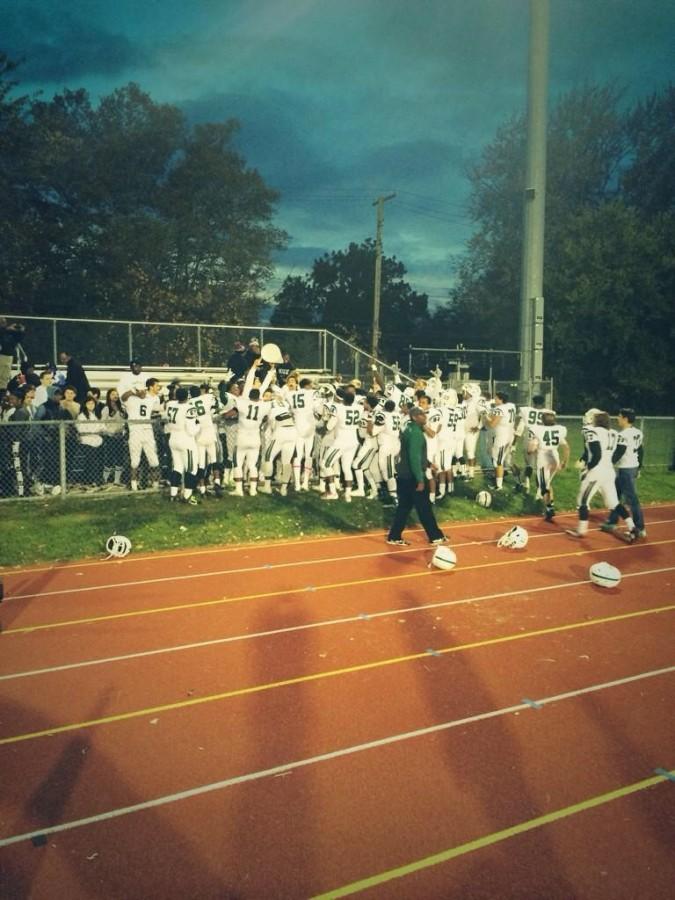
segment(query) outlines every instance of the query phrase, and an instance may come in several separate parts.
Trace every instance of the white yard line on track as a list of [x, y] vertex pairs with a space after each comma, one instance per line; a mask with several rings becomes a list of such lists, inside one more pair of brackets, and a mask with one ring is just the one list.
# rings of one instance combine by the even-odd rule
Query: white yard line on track
[[507, 707], [403, 733], [328, 752], [311, 757], [282, 764], [269, 768], [218, 781], [74, 820], [20, 834], [0, 838], [0, 848], [35, 838], [60, 833], [103, 822], [236, 786], [270, 777], [281, 776], [303, 768], [370, 750], [380, 749], [387, 746], [514, 713], [532, 710], [532, 700], [542, 707], [592, 693], [675, 672], [675, 665], [649, 671], [543, 698], [535, 698]]
[[[41, 598], [60, 595], [85, 593], [103, 590], [143, 586], [143, 585], [165, 583], [228, 575], [249, 574], [255, 572], [272, 572], [280, 569], [336, 563], [355, 560], [383, 557], [408, 553], [430, 552], [430, 548], [427, 544], [408, 548], [336, 557], [324, 557], [313, 560], [299, 560], [281, 563], [266, 564], [234, 569], [222, 569], [205, 572], [166, 576], [122, 582], [113, 582], [89, 586], [77, 587], [13, 595], [9, 595], [6, 600], [14, 601]], [[496, 539], [468, 541], [462, 543], [452, 544], [453, 548], [487, 545], [496, 545]], [[560, 536], [559, 530], [544, 534], [529, 535], [530, 540], [547, 539]], [[650, 522], [650, 527], [675, 522], [675, 518]], [[601, 530], [591, 528], [591, 532]], [[639, 544], [635, 546], [648, 546], [645, 544]]]
[[[19, 672], [0, 675], [0, 682], [38, 675], [44, 675], [98, 665], [114, 663], [225, 644], [292, 633], [301, 632], [306, 630], [365, 621], [399, 615], [468, 604], [497, 599], [510, 598], [531, 594], [536, 594], [589, 584], [590, 580], [583, 580], [512, 591], [495, 593], [456, 600], [443, 601], [410, 607], [393, 609], [374, 613], [362, 613], [358, 615], [253, 633], [249, 633], [138, 652]], [[675, 571], [675, 566], [624, 574], [622, 578], [632, 578]]]
[[[262, 542], [228, 545], [220, 545], [212, 548], [196, 550], [188, 549], [165, 553], [161, 551], [145, 556], [134, 555], [124, 559], [112, 562], [115, 566], [128, 566], [136, 563], [176, 558], [186, 559], [195, 556], [210, 555], [218, 553], [237, 552], [262, 549], [267, 545]], [[112, 566], [109, 559], [96, 559], [71, 563], [55, 564], [41, 567], [21, 568], [0, 567], [0, 576], [15, 576], [43, 572], [57, 572], [73, 568]], [[360, 532], [346, 535], [342, 534], [328, 535], [312, 538], [300, 538], [274, 542], [274, 546], [304, 546], [309, 544], [360, 539], [371, 537], [380, 537], [386, 533], [386, 528], [378, 530]], [[517, 516], [480, 520], [474, 522], [445, 520], [440, 523], [448, 527], [478, 527], [486, 525], [506, 524], [511, 521], [521, 523], [541, 521], [541, 515], [532, 515], [527, 517]], [[660, 509], [673, 508], [674, 504], [670, 502], [643, 505], [643, 509], [655, 510]], [[567, 511], [556, 514], [557, 519], [576, 517], [575, 511]], [[414, 526], [407, 530], [421, 531], [421, 526]]]

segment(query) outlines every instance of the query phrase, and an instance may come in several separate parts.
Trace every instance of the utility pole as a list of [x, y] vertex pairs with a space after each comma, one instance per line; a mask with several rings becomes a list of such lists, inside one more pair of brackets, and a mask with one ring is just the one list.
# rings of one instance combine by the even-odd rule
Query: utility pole
[[395, 192], [384, 196], [380, 196], [371, 204], [377, 207], [376, 232], [376, 248], [373, 311], [372, 339], [371, 352], [373, 358], [378, 359], [380, 330], [379, 326], [380, 314], [381, 277], [382, 259], [382, 232], [384, 220], [384, 203], [396, 196]]
[[543, 291], [544, 227], [545, 215], [547, 100], [549, 11], [549, 0], [530, 0], [530, 26], [528, 76], [527, 157], [524, 197], [524, 219], [521, 285], [520, 348], [520, 379], [524, 390], [531, 393], [532, 382], [542, 379], [544, 302]]

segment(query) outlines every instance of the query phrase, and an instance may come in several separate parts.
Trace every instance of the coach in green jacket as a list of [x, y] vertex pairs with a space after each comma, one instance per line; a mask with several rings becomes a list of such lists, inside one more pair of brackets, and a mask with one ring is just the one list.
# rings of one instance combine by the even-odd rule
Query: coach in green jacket
[[419, 407], [413, 407], [410, 411], [410, 422], [401, 434], [401, 449], [397, 472], [398, 506], [387, 539], [387, 543], [402, 546], [410, 544], [402, 538], [402, 531], [406, 524], [409, 513], [414, 508], [431, 544], [443, 544], [448, 540], [438, 526], [430, 501], [425, 476], [425, 471], [427, 464], [427, 447], [423, 429], [426, 422], [426, 413]]

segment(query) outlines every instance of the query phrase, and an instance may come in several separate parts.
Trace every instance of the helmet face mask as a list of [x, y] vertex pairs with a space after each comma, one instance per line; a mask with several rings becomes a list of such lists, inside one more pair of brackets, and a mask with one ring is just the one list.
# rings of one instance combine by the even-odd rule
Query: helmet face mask
[[524, 549], [527, 545], [529, 536], [527, 531], [520, 526], [513, 526], [498, 541], [497, 546], [501, 548], [514, 549]]
[[121, 558], [126, 556], [130, 552], [132, 545], [130, 540], [126, 537], [119, 535], [113, 535], [106, 541], [106, 549], [109, 555], [108, 558]]

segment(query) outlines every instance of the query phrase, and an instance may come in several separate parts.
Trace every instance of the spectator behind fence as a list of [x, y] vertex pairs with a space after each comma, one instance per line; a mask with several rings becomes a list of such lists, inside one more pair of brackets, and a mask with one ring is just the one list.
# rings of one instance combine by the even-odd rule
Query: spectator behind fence
[[[83, 367], [72, 355], [64, 351], [59, 354], [60, 362], [66, 366], [66, 385], [72, 386], [75, 390], [77, 403], [81, 405], [85, 402], [90, 386], [87, 376]], [[77, 418], [79, 412], [72, 417]]]
[[76, 397], [77, 392], [75, 386], [68, 384], [65, 388], [63, 394], [63, 398], [61, 401], [61, 408], [68, 413], [71, 419], [76, 420], [81, 410], [81, 405], [77, 402]]
[[77, 427], [80, 443], [80, 458], [82, 473], [82, 483], [86, 485], [99, 485], [102, 479], [103, 465], [103, 434], [106, 429], [106, 425], [98, 416], [96, 412], [96, 399], [92, 396], [88, 396], [77, 418]]
[[25, 327], [19, 323], [8, 323], [6, 317], [0, 317], [0, 389], [6, 388], [11, 378], [12, 363], [17, 352], [17, 348], [20, 344], [25, 334]]
[[236, 378], [242, 378], [248, 368], [246, 360], [244, 343], [236, 341], [233, 348], [234, 352], [229, 357], [226, 365], [233, 373]]
[[121, 401], [124, 405], [131, 396], [145, 397], [146, 387], [146, 376], [142, 374], [142, 363], [137, 359], [132, 359], [129, 364], [129, 372], [123, 374], [118, 382], [117, 389]]
[[34, 404], [37, 407], [45, 403], [53, 389], [53, 371], [49, 368], [44, 368], [39, 375], [39, 384], [36, 389]]
[[291, 361], [290, 353], [284, 352], [282, 354], [283, 363], [277, 364], [276, 368], [277, 378], [277, 383], [280, 387], [285, 384], [289, 376], [294, 369], [294, 365]]
[[[112, 388], [107, 391], [106, 398], [101, 414], [101, 420], [105, 425], [103, 448], [103, 483], [109, 490], [112, 486], [123, 487], [122, 480], [123, 471], [127, 456], [127, 446], [125, 426], [126, 417], [116, 388]], [[112, 485], [108, 484], [112, 475], [113, 479]]]
[[39, 377], [36, 375], [33, 364], [26, 360], [21, 363], [19, 372], [11, 378], [7, 385], [7, 390], [15, 393], [19, 392], [29, 385], [35, 387], [39, 386]]
[[102, 413], [103, 408], [105, 404], [101, 401], [101, 392], [100, 388], [96, 387], [91, 387], [87, 395], [87, 400], [89, 397], [93, 397], [96, 403], [96, 414], [99, 419]]

